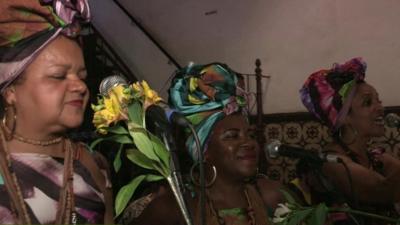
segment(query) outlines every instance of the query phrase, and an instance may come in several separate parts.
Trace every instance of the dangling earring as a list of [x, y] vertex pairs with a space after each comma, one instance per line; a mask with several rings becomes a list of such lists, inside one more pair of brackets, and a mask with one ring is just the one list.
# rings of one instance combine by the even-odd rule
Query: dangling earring
[[[212, 186], [214, 183], [217, 177], [217, 171], [215, 166], [207, 162], [204, 162], [205, 165], [207, 165], [207, 164], [211, 166], [213, 173], [213, 175], [210, 182], [206, 183], [205, 182], [205, 187], [207, 188]], [[195, 184], [196, 186], [200, 186], [200, 182], [197, 181], [194, 176], [194, 170], [200, 163], [201, 162], [197, 162], [193, 164], [190, 170], [190, 177], [194, 185]]]
[[[8, 105], [10, 106], [5, 107], [4, 114], [2, 120], [2, 127], [4, 128], [6, 140], [8, 141], [12, 139], [15, 133], [17, 119], [16, 110], [14, 106], [12, 105]], [[10, 108], [12, 108], [13, 114], [13, 118], [11, 123], [12, 125], [11, 130], [7, 125], [8, 121], [7, 116], [9, 113]]]
[[245, 182], [253, 183], [257, 181], [257, 179], [262, 178], [264, 178], [269, 179], [267, 175], [259, 171], [259, 170], [258, 166], [256, 169], [256, 173], [254, 174], [255, 175], [245, 179]]
[[355, 142], [358, 135], [358, 131], [355, 129], [354, 128], [354, 127], [350, 125], [351, 126], [347, 126], [351, 128], [353, 134], [353, 138], [350, 142], [346, 142], [343, 136], [343, 128], [346, 126], [343, 126], [339, 128], [339, 135], [338, 133], [339, 138], [343, 141], [344, 144], [349, 145]]

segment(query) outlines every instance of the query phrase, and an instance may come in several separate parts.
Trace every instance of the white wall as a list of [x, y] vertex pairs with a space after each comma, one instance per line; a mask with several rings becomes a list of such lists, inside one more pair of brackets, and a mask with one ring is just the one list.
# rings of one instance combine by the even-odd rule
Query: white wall
[[[395, 0], [222, 0], [171, 0], [167, 1], [157, 0], [120, 0], [130, 11], [183, 66], [190, 61], [198, 63], [217, 61], [226, 63], [236, 70], [245, 73], [252, 73], [254, 69], [254, 60], [260, 57], [264, 73], [272, 76], [264, 97], [264, 112], [269, 113], [305, 111], [298, 97], [298, 90], [308, 75], [318, 69], [330, 67], [334, 62], [342, 62], [352, 57], [361, 56], [367, 61], [368, 65], [366, 80], [375, 86], [380, 94], [385, 106], [400, 105], [399, 92], [400, 77], [397, 75], [400, 70], [400, 2]], [[109, 0], [93, 0], [96, 12], [95, 25], [105, 27], [101, 30], [111, 41], [141, 77], [149, 80], [152, 85], [159, 89], [172, 73], [173, 66], [167, 65], [167, 61], [138, 31], [131, 32], [136, 27], [128, 25], [123, 26], [117, 21], [101, 20], [106, 16], [113, 18], [120, 17], [119, 12], [100, 6], [100, 2], [113, 2]], [[205, 12], [213, 12], [208, 16]]]

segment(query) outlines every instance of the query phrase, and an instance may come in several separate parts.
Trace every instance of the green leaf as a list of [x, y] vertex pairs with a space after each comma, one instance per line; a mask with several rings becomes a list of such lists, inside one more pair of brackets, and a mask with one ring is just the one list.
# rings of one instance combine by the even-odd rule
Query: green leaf
[[143, 114], [142, 105], [137, 101], [133, 102], [128, 106], [128, 114], [129, 120], [135, 124], [135, 126], [142, 126], [143, 122]]
[[284, 196], [286, 200], [289, 204], [296, 205], [297, 205], [296, 201], [295, 200], [291, 195], [290, 193], [285, 190], [281, 189], [280, 190]]
[[147, 175], [145, 180], [148, 182], [153, 182], [158, 181], [166, 178], [163, 177], [163, 176], [151, 174], [149, 174]]
[[116, 134], [118, 135], [114, 135], [107, 138], [105, 139], [108, 140], [112, 141], [122, 144], [132, 144], [133, 142], [133, 141], [130, 136], [126, 135]]
[[151, 160], [138, 150], [136, 149], [129, 149], [126, 151], [126, 155], [128, 159], [137, 165], [146, 169], [155, 170], [154, 164], [155, 162]]
[[146, 132], [144, 129], [138, 130], [140, 129], [133, 129], [135, 130], [130, 130], [130, 133], [133, 138], [135, 144], [139, 151], [143, 153], [148, 158], [157, 162], [160, 162], [160, 158], [158, 157], [154, 151], [153, 146], [153, 145]]
[[128, 135], [129, 133], [127, 129], [122, 125], [114, 125], [114, 126], [107, 128], [107, 130], [109, 133], [118, 134]]
[[309, 216], [312, 211], [313, 213], [313, 208], [310, 208], [303, 210], [295, 212], [294, 212], [292, 216], [288, 221], [287, 225], [296, 225], [301, 224], [302, 221]]
[[121, 159], [121, 152], [123, 148], [123, 144], [120, 144], [120, 146], [116, 156], [113, 162], [113, 166], [115, 171], [118, 172], [120, 169], [122, 164]]
[[95, 140], [89, 145], [89, 150], [90, 148], [93, 152], [96, 145], [97, 147], [97, 143], [98, 144], [106, 139], [107, 138], [99, 138]]
[[326, 215], [327, 217], [328, 210], [327, 206], [323, 203], [321, 203], [315, 208], [314, 209], [312, 213], [311, 218], [309, 219], [307, 224], [320, 225], [324, 225], [326, 220]]
[[128, 184], [122, 187], [118, 192], [115, 202], [115, 207], [116, 217], [120, 215], [121, 213], [125, 208], [133, 195], [138, 186], [146, 177], [146, 175], [140, 175], [134, 179]]
[[161, 160], [161, 161], [168, 170], [170, 169], [170, 154], [166, 148], [164, 143], [156, 136], [150, 133], [149, 134], [149, 135], [153, 145], [154, 151]]

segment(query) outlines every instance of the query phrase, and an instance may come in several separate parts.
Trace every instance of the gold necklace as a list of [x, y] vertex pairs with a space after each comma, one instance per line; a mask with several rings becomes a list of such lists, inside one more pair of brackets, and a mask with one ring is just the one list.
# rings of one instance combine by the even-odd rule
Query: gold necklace
[[59, 143], [63, 140], [63, 137], [60, 137], [45, 141], [29, 139], [30, 138], [24, 138], [24, 137], [17, 134], [14, 134], [13, 137], [14, 138], [19, 141], [22, 142], [29, 144], [41, 146], [46, 146], [53, 145]]
[[11, 131], [8, 127], [4, 125], [3, 127], [6, 132], [11, 136], [17, 140], [24, 143], [40, 146], [48, 146], [53, 145], [59, 143], [63, 140], [63, 137], [59, 137], [49, 140], [41, 141], [43, 140], [37, 140], [26, 138], [20, 135], [15, 133], [16, 132], [12, 133]]

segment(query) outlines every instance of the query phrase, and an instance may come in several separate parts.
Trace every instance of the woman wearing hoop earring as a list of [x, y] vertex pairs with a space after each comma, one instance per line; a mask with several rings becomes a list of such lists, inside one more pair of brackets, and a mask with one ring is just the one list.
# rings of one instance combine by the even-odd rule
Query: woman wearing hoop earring
[[[188, 118], [199, 135], [201, 152], [204, 156], [206, 176], [206, 187], [205, 222], [210, 225], [243, 225], [247, 224], [260, 225], [270, 224], [269, 215], [281, 200], [280, 187], [279, 183], [269, 180], [264, 177], [258, 177], [258, 164], [260, 149], [254, 137], [253, 130], [248, 121], [247, 112], [247, 101], [245, 93], [238, 87], [236, 74], [226, 65], [218, 63], [204, 65], [195, 65], [178, 71], [169, 90], [170, 98], [170, 104]], [[171, 192], [167, 193], [154, 199], [142, 213], [142, 214], [130, 224], [164, 225], [180, 225], [185, 223], [174, 198]], [[186, 172], [191, 175], [187, 185], [192, 192], [188, 200], [194, 224], [199, 225], [201, 220], [200, 211], [198, 177], [196, 173], [199, 162], [199, 155], [193, 137], [189, 135], [186, 140], [186, 148], [193, 161], [192, 169]]]
[[90, 15], [88, 2], [84, 0], [67, 1], [12, 0], [14, 1], [2, 1], [0, 8], [0, 83], [2, 102], [5, 106], [0, 132], [0, 224], [113, 224], [111, 190], [107, 174], [107, 163], [98, 155], [90, 153], [82, 144], [74, 142], [67, 137], [66, 132], [81, 125], [88, 100], [88, 90], [85, 83], [86, 73], [82, 51], [76, 39], [79, 29], [78, 18], [88, 21]]
[[[350, 175], [346, 172], [346, 168], [338, 163], [326, 163], [323, 167], [323, 173], [333, 186], [336, 198], [328, 193], [314, 193], [314, 201], [328, 201], [329, 204], [346, 203], [352, 207], [375, 213], [399, 217], [392, 206], [400, 200], [397, 196], [400, 171], [400, 161], [387, 153], [381, 148], [369, 148], [368, 144], [372, 137], [384, 136], [384, 110], [377, 92], [374, 87], [365, 82], [366, 63], [360, 58], [354, 58], [343, 64], [334, 64], [333, 69], [324, 69], [311, 74], [300, 91], [302, 101], [306, 108], [325, 124], [332, 131], [333, 142], [322, 151], [339, 155], [348, 168]], [[380, 221], [370, 220], [364, 224], [381, 224]], [[351, 176], [351, 184], [348, 175]]]

